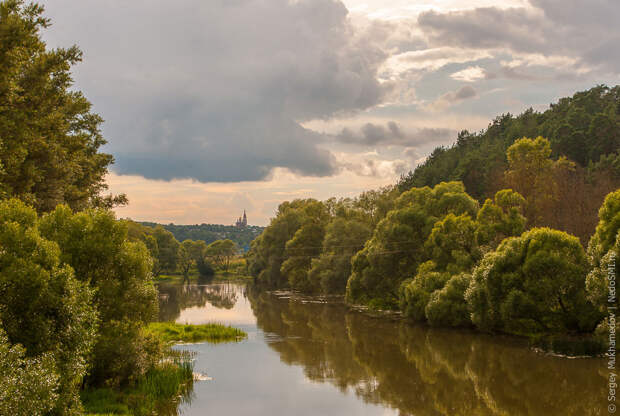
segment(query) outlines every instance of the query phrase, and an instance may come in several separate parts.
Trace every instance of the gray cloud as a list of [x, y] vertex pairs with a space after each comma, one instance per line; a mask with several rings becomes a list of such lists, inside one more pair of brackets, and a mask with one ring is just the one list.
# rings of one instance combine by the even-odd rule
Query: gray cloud
[[440, 111], [444, 110], [450, 106], [471, 98], [477, 97], [478, 95], [476, 90], [470, 85], [467, 85], [462, 87], [455, 91], [451, 91], [443, 94], [434, 101], [427, 105], [427, 109], [433, 111]]
[[599, 66], [603, 69], [616, 74], [620, 73], [620, 54], [617, 47], [620, 37], [620, 4], [615, 0], [597, 0], [590, 2], [579, 0], [531, 0], [534, 9], [520, 8], [503, 9], [492, 7], [481, 8], [445, 13], [434, 11], [421, 13], [418, 18], [418, 24], [426, 35], [430, 44], [436, 46], [446, 45], [477, 49], [499, 49], [524, 54], [540, 54], [544, 56], [565, 56], [575, 58], [580, 66]]
[[335, 136], [335, 140], [341, 143], [348, 144], [353, 144], [366, 146], [389, 145], [407, 147], [416, 147], [429, 143], [446, 141], [455, 135], [455, 131], [444, 128], [425, 128], [405, 130], [398, 124], [394, 121], [390, 121], [384, 126], [379, 124], [367, 123], [362, 126], [358, 133], [348, 128], [344, 128], [339, 134]]
[[[354, 29], [348, 19], [345, 7], [339, 1], [325, 0], [241, 0], [185, 1], [182, 7], [173, 2], [138, 0], [130, 2], [78, 2], [70, 0], [46, 1], [54, 26], [46, 36], [52, 45], [67, 46], [77, 41], [85, 53], [85, 61], [76, 69], [76, 82], [106, 120], [104, 133], [109, 141], [107, 148], [116, 158], [115, 171], [125, 174], [137, 174], [156, 179], [193, 178], [202, 181], [226, 181], [259, 180], [266, 178], [274, 167], [284, 167], [304, 175], [325, 176], [339, 171], [330, 151], [317, 148], [322, 136], [299, 126], [303, 121], [340, 115], [375, 106], [390, 87], [377, 81], [377, 69], [388, 56], [383, 46], [390, 34], [371, 25], [367, 31]], [[402, 45], [403, 39], [391, 39], [394, 44]]]

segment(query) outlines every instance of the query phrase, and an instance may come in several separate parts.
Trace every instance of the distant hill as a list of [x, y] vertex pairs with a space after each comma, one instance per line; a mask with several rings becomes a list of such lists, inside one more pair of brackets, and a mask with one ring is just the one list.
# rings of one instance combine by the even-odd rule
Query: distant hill
[[212, 224], [179, 225], [171, 224], [159, 224], [151, 222], [140, 222], [140, 224], [151, 227], [158, 225], [162, 226], [173, 234], [178, 241], [181, 242], [187, 239], [196, 240], [202, 240], [209, 244], [217, 240], [225, 239], [229, 239], [233, 241], [241, 248], [246, 251], [249, 249], [250, 242], [263, 232], [264, 227], [249, 225], [243, 228], [230, 225]]

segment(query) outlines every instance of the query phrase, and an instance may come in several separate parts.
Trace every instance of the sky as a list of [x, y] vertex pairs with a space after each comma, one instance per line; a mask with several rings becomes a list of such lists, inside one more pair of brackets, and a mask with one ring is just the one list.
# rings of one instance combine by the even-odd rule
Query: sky
[[453, 144], [459, 130], [479, 131], [502, 112], [517, 114], [530, 107], [542, 111], [553, 101], [599, 84], [618, 85], [620, 78], [620, 2], [615, 0], [209, 0], [164, 1], [160, 0], [43, 0], [52, 26], [42, 34], [50, 47], [66, 47], [76, 44], [84, 51], [83, 62], [73, 68], [75, 85], [93, 104], [93, 110], [106, 119], [102, 129], [108, 142], [102, 150], [116, 157], [107, 179], [111, 193], [127, 193], [130, 205], [115, 209], [119, 217], [174, 224], [233, 223], [245, 208], [250, 225], [267, 225], [281, 201], [297, 198], [353, 197], [361, 192], [395, 183], [401, 175], [413, 169], [437, 146]]

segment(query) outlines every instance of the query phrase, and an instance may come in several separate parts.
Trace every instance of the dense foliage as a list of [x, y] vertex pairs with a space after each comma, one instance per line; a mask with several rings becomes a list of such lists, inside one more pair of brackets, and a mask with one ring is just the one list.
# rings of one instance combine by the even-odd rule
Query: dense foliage
[[4, 331], [0, 328], [0, 414], [6, 415], [25, 416], [43, 415], [51, 411], [56, 405], [58, 397], [57, 391], [59, 386], [58, 375], [55, 368], [54, 359], [51, 353], [43, 354], [37, 357], [26, 357], [26, 350], [19, 344], [10, 344]]
[[617, 289], [615, 285], [610, 288], [610, 282], [618, 282], [620, 278], [620, 269], [617, 264], [620, 253], [620, 189], [607, 196], [599, 212], [600, 220], [595, 232], [590, 241], [587, 253], [592, 268], [587, 277], [586, 284], [589, 298], [599, 309], [602, 314], [606, 312], [608, 307], [619, 307]]
[[[425, 161], [400, 180], [398, 187], [402, 193], [413, 187], [433, 186], [444, 181], [462, 181], [467, 192], [481, 202], [503, 188], [511, 188], [523, 195], [527, 201], [526, 215], [532, 226], [544, 226], [563, 230], [577, 236], [586, 244], [596, 225], [596, 213], [606, 194], [620, 187], [620, 87], [598, 86], [560, 100], [541, 114], [530, 109], [517, 116], [506, 114], [498, 117], [484, 130], [478, 133], [460, 132], [453, 147], [437, 147]], [[523, 142], [518, 139], [525, 137], [535, 138], [541, 136], [547, 138], [548, 142], [535, 141]], [[526, 153], [538, 155], [538, 159], [518, 157]], [[513, 151], [506, 153], [514, 144]]]
[[[480, 204], [467, 193], [462, 182], [442, 182], [433, 187], [411, 188], [399, 194], [396, 187], [350, 200], [297, 200], [281, 204], [275, 217], [262, 235], [255, 240], [247, 256], [248, 266], [257, 283], [271, 287], [287, 287], [307, 293], [344, 294], [347, 302], [376, 309], [398, 309], [408, 318], [438, 326], [475, 326], [481, 330], [530, 335], [591, 333], [604, 317], [603, 312], [609, 301], [608, 273], [616, 273], [615, 260], [618, 253], [620, 221], [619, 191], [609, 194], [600, 210], [600, 221], [590, 242], [587, 258], [580, 239], [565, 232], [536, 226], [561, 219], [570, 194], [584, 189], [569, 190], [575, 182], [563, 181], [577, 169], [575, 163], [563, 157], [554, 161], [550, 142], [541, 136], [533, 139], [523, 137], [507, 148], [507, 162], [504, 181], [515, 189], [502, 189]], [[569, 232], [577, 222], [564, 221]], [[582, 226], [582, 240], [591, 237]], [[563, 344], [563, 340], [554, 337], [552, 345]], [[597, 339], [591, 345], [601, 345]]]
[[61, 251], [61, 260], [72, 268], [79, 280], [88, 283], [95, 289], [94, 302], [101, 320], [99, 332], [93, 353], [93, 364], [89, 378], [95, 384], [105, 383], [119, 385], [143, 374], [154, 364], [158, 357], [150, 352], [158, 347], [152, 345], [155, 341], [144, 338], [141, 328], [157, 317], [157, 293], [151, 279], [151, 259], [143, 243], [128, 241], [126, 224], [115, 219], [113, 213], [105, 210], [91, 210], [75, 213], [65, 206], [60, 206], [41, 219], [41, 232], [48, 239], [57, 243]]
[[530, 109], [517, 116], [506, 114], [498, 117], [484, 130], [479, 133], [460, 132], [455, 144], [449, 148], [440, 147], [435, 149], [428, 159], [400, 181], [399, 188], [403, 191], [412, 187], [433, 186], [443, 181], [452, 180], [459, 180], [463, 182], [469, 194], [478, 199], [490, 196], [496, 191], [496, 181], [506, 169], [507, 165], [506, 151], [518, 138], [543, 136], [549, 139], [554, 157], [562, 155], [584, 167], [597, 162], [605, 155], [612, 155], [615, 159], [620, 148], [620, 86], [609, 88], [605, 86], [598, 86], [589, 90], [577, 93], [570, 97], [562, 98], [543, 113], [536, 112]]
[[114, 161], [111, 155], [99, 152], [99, 148], [106, 143], [100, 132], [101, 117], [91, 111], [91, 104], [80, 92], [73, 89], [70, 68], [81, 60], [82, 54], [76, 46], [66, 49], [48, 49], [40, 36], [40, 30], [49, 26], [49, 21], [42, 16], [43, 7], [35, 4], [25, 6], [22, 0], [7, 0], [0, 3], [0, 195], [14, 196], [32, 205], [40, 212], [51, 211], [57, 204], [66, 203], [76, 210], [92, 206], [110, 206], [127, 201], [123, 195], [116, 197], [100, 195], [107, 187], [104, 180], [108, 166]]
[[471, 284], [467, 290], [465, 297], [472, 312], [472, 321], [479, 329], [525, 334], [546, 332], [592, 331], [596, 323], [597, 315], [592, 304], [586, 300], [585, 277], [587, 270], [587, 262], [584, 250], [578, 239], [563, 232], [544, 228], [535, 228], [519, 236], [504, 240], [494, 252], [488, 253], [474, 271]]
[[351, 302], [371, 304], [384, 308], [396, 308], [398, 301], [398, 289], [402, 281], [413, 275], [420, 264], [426, 260], [425, 243], [429, 237], [435, 223], [450, 214], [475, 216], [478, 209], [478, 203], [466, 194], [461, 182], [441, 183], [433, 189], [427, 187], [421, 188], [414, 188], [402, 194], [396, 201], [396, 208], [388, 213], [386, 217], [378, 223], [372, 237], [361, 251], [356, 254], [352, 261], [352, 272], [347, 285], [347, 300]]
[[252, 242], [251, 248], [247, 254], [249, 272], [259, 283], [272, 287], [290, 286], [306, 292], [331, 294], [344, 292], [351, 266], [350, 259], [364, 244], [375, 227], [393, 206], [396, 195], [393, 188], [386, 188], [381, 190], [367, 192], [354, 199], [330, 200], [323, 202], [312, 199], [284, 202], [278, 208], [277, 215], [261, 235]]
[[[35, 210], [16, 199], [0, 201], [0, 329], [3, 347], [11, 352], [17, 361], [10, 366], [6, 377], [23, 372], [24, 377], [30, 377], [33, 372], [42, 371], [41, 365], [49, 372], [40, 382], [31, 386], [25, 386], [23, 391], [13, 391], [17, 395], [40, 392], [43, 407], [52, 407], [55, 415], [79, 414], [80, 406], [78, 392], [88, 369], [87, 360], [94, 344], [97, 325], [97, 315], [91, 301], [94, 294], [87, 282], [83, 283], [74, 274], [73, 269], [62, 261], [62, 254], [57, 244], [43, 237], [40, 231], [40, 221]], [[25, 407], [20, 407], [19, 401], [14, 403], [16, 411], [26, 413]], [[26, 400], [35, 400], [30, 395]]]

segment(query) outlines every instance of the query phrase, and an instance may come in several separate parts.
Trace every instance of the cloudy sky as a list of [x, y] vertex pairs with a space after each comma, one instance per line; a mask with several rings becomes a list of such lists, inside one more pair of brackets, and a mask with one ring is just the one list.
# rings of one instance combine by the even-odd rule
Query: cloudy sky
[[54, 25], [43, 35], [51, 47], [79, 45], [84, 52], [84, 62], [74, 68], [75, 82], [105, 119], [104, 133], [109, 143], [104, 148], [117, 159], [107, 180], [113, 193], [127, 193], [131, 205], [117, 210], [118, 216], [169, 223], [230, 223], [246, 208], [251, 223], [265, 226], [280, 201], [300, 197], [354, 196], [364, 190], [394, 183], [400, 175], [415, 167], [435, 146], [452, 144], [459, 129], [480, 130], [499, 113], [518, 113], [529, 107], [543, 110], [550, 102], [601, 83], [616, 85], [620, 79], [620, 3], [616, 0], [210, 0], [161, 1], [157, 0], [51, 0], [43, 2]]

